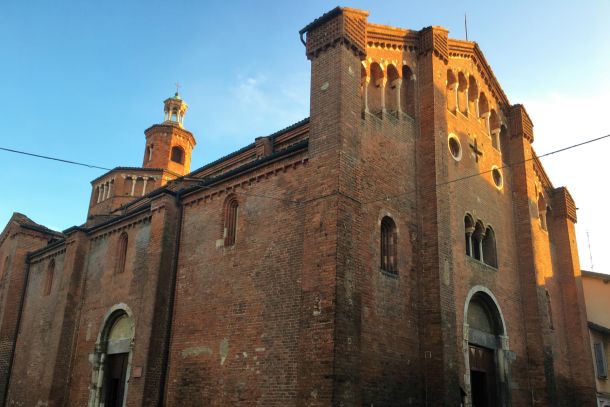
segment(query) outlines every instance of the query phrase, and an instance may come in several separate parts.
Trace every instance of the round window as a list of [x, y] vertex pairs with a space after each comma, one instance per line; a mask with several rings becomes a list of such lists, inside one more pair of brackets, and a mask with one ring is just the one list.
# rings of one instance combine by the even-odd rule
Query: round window
[[494, 166], [493, 168], [492, 166], [492, 176], [495, 186], [500, 190], [503, 186], [503, 177], [502, 173], [498, 167]]
[[462, 157], [462, 151], [460, 142], [458, 138], [455, 134], [450, 134], [448, 138], [448, 145], [449, 151], [451, 155], [456, 161], [460, 161]]

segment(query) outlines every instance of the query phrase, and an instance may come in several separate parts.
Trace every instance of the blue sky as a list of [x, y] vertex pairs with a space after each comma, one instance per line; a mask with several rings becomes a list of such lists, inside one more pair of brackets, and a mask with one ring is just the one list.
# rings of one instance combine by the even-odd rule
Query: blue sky
[[[184, 125], [195, 134], [198, 144], [193, 154], [193, 169], [309, 115], [309, 66], [297, 30], [338, 4], [324, 1], [291, 2], [283, 1], [182, 2], [140, 1], [6, 1], [0, 2], [0, 110], [4, 119], [0, 134], [0, 146], [108, 167], [141, 165], [145, 128], [162, 120], [162, 101], [173, 93], [176, 80], [182, 84], [181, 94], [190, 106]], [[607, 99], [610, 89], [610, 50], [607, 41], [610, 36], [610, 2], [599, 0], [576, 6], [574, 2], [541, 1], [481, 2], [412, 2], [386, 1], [353, 1], [342, 6], [368, 9], [370, 22], [415, 29], [437, 24], [448, 28], [452, 37], [464, 39], [463, 16], [468, 13], [469, 39], [478, 42], [512, 103], [524, 103], [534, 121], [536, 137], [534, 146], [539, 154], [609, 133]], [[62, 229], [85, 221], [91, 181], [104, 172], [1, 152], [0, 183], [4, 186], [0, 201], [0, 224], [4, 225], [16, 210], [51, 228]], [[604, 219], [603, 189], [597, 189], [610, 140], [559, 155], [543, 162], [556, 186], [568, 185], [579, 205], [579, 239], [582, 268], [591, 269], [584, 233], [589, 232], [596, 271], [610, 272], [606, 233], [610, 226]]]

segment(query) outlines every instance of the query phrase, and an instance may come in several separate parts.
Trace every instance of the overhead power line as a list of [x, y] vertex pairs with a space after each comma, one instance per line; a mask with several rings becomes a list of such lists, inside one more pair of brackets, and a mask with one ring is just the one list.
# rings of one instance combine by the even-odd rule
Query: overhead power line
[[[610, 137], [610, 134], [606, 135], [562, 148], [540, 155], [531, 157], [531, 158], [507, 164], [498, 169], [508, 168], [528, 162], [538, 158], [538, 159], [562, 152], [588, 144], [602, 140]], [[110, 171], [111, 169], [109, 168], [52, 157], [1, 147], [0, 150], [21, 154], [29, 156], [61, 162], [65, 163]], [[486, 170], [450, 180], [419, 187], [419, 190], [433, 189], [450, 184], [474, 178], [491, 172], [493, 170]], [[383, 197], [372, 201], [362, 202], [362, 204], [369, 204], [397, 198], [417, 192], [417, 188], [400, 194]], [[243, 192], [239, 192], [240, 194], [257, 197], [271, 199], [293, 203], [304, 203], [307, 201], [297, 201], [265, 195], [253, 194]]]
[[27, 152], [6, 148], [0, 146], [0, 150], [6, 151], [34, 157], [46, 159], [61, 162], [92, 168], [106, 170], [111, 170], [111, 169], [94, 165], [67, 160], [54, 157], [46, 156]]

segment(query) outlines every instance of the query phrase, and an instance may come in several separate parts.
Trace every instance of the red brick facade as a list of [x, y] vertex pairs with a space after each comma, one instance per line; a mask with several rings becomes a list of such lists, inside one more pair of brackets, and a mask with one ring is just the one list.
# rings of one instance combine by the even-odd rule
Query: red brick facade
[[[147, 130], [143, 168], [119, 167], [93, 181], [88, 222], [58, 234], [16, 214], [0, 237], [0, 263], [8, 258], [0, 284], [0, 395], [6, 406], [124, 405], [399, 406], [415, 405], [582, 406], [594, 403], [595, 392], [574, 229], [576, 207], [566, 188], [554, 188], [532, 149], [533, 126], [523, 106], [510, 104], [476, 44], [449, 38], [446, 30], [437, 26], [415, 31], [370, 24], [364, 11], [336, 8], [300, 31], [311, 66], [311, 118], [255, 142], [228, 156], [189, 173], [190, 155], [196, 139], [181, 125], [186, 106], [178, 96], [166, 100], [166, 121]], [[171, 155], [177, 145], [184, 155]]]

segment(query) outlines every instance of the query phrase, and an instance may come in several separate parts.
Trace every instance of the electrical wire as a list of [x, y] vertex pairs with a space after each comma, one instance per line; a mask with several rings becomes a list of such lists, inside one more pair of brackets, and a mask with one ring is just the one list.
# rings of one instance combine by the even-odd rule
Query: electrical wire
[[[408, 195], [423, 190], [432, 189], [484, 175], [493, 171], [492, 169], [449, 180], [425, 186], [405, 192], [401, 194], [387, 196], [371, 201], [362, 202], [362, 204], [369, 204], [393, 199]], [[522, 164], [533, 160], [542, 158], [595, 142], [608, 138], [610, 134], [606, 135], [562, 148], [540, 155], [516, 162], [504, 165], [497, 169], [503, 169]], [[76, 165], [84, 166], [90, 168], [100, 169], [109, 171], [112, 169], [99, 166], [52, 157], [1, 147], [0, 150], [45, 159]], [[243, 195], [270, 199], [292, 203], [306, 203], [306, 201], [299, 201], [265, 195], [234, 191], [235, 192]]]
[[6, 148], [0, 146], [0, 150], [6, 151], [29, 156], [40, 158], [57, 161], [86, 167], [91, 168], [106, 170], [110, 171], [111, 169], [94, 165], [83, 163], [62, 159], [54, 157], [46, 156], [27, 152]]

